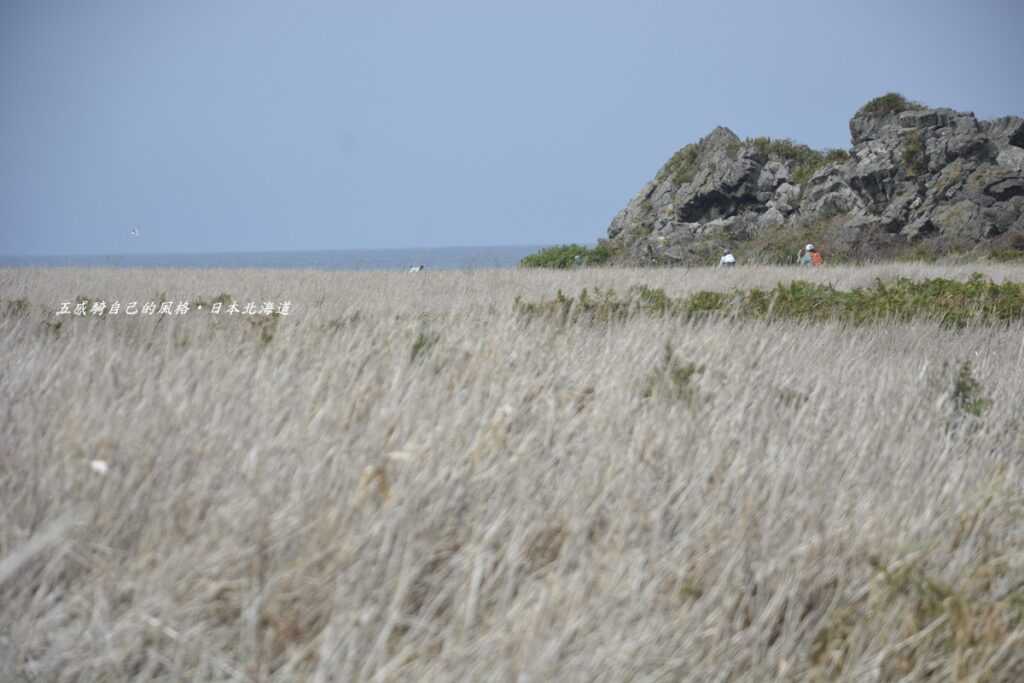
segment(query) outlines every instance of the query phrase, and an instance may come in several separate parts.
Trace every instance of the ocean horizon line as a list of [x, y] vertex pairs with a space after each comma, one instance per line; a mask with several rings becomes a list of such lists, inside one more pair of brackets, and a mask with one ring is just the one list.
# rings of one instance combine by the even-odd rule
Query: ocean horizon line
[[420, 266], [430, 269], [474, 269], [515, 267], [525, 256], [552, 245], [498, 245], [482, 246], [407, 247], [301, 250], [184, 252], [146, 252], [79, 254], [0, 254], [0, 267], [111, 267], [257, 268], [348, 270], [392, 270]]
[[[207, 255], [249, 255], [295, 253], [348, 252], [424, 251], [431, 251], [473, 249], [546, 248], [562, 243], [547, 243], [545, 244], [447, 245], [439, 246], [367, 247], [334, 248], [230, 250], [147, 252], [98, 252], [76, 253], [41, 252], [18, 253], [12, 252], [0, 252], [0, 259], [11, 258], [95, 258], [115, 256], [184, 256]], [[579, 244], [590, 244], [590, 242], [572, 242]]]

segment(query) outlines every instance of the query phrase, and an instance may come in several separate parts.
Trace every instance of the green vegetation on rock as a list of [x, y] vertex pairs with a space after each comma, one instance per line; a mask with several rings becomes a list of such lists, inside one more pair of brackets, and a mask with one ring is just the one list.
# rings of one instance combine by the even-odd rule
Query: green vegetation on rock
[[902, 160], [909, 176], [915, 176], [920, 174], [927, 170], [927, 165], [924, 150], [924, 145], [920, 131], [915, 129], [910, 131], [905, 135], [902, 156]]
[[788, 139], [774, 139], [767, 137], [756, 137], [747, 139], [747, 144], [753, 146], [759, 154], [770, 159], [775, 159], [791, 163], [794, 167], [793, 178], [794, 182], [803, 185], [812, 177], [817, 170], [829, 163], [841, 163], [847, 161], [850, 156], [846, 150], [838, 149], [832, 149], [822, 152]]
[[690, 144], [677, 151], [664, 166], [658, 175], [659, 180], [669, 175], [676, 186], [692, 182], [698, 165], [699, 149], [697, 144]]
[[901, 94], [893, 92], [889, 92], [881, 96], [874, 98], [861, 107], [857, 114], [880, 114], [899, 113], [904, 111], [924, 109], [925, 107], [920, 103], [908, 100]]

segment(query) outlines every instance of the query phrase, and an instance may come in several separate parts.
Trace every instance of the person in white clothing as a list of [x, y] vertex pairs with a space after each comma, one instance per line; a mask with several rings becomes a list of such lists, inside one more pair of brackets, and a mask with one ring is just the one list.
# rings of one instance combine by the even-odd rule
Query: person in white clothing
[[719, 267], [731, 267], [736, 265], [736, 260], [730, 249], [724, 249], [724, 252], [721, 258], [720, 257]]

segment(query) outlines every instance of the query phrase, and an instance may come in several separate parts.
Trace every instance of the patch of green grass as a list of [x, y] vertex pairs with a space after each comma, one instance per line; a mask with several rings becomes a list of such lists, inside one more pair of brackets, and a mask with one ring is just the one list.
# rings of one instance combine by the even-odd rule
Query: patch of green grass
[[576, 244], [563, 245], [546, 248], [538, 252], [524, 257], [520, 262], [521, 267], [566, 269], [574, 267], [578, 262], [582, 265], [599, 265], [607, 262], [613, 256], [607, 242], [600, 242], [596, 247], [590, 248]]
[[1024, 251], [1020, 251], [1013, 249], [996, 249], [991, 251], [989, 255], [990, 259], [1000, 262], [1009, 262], [1024, 261]]
[[849, 151], [843, 149], [833, 148], [825, 151], [824, 158], [825, 163], [844, 163], [850, 159], [850, 155]]
[[941, 249], [935, 244], [928, 242], [919, 242], [898, 248], [891, 252], [890, 256], [894, 261], [901, 262], [913, 262], [936, 263], [942, 254]]
[[841, 163], [847, 161], [850, 155], [846, 150], [834, 149], [819, 151], [788, 139], [774, 139], [766, 137], [747, 138], [747, 144], [752, 146], [760, 155], [771, 159], [785, 162], [793, 168], [792, 181], [803, 186], [820, 168], [829, 163]]
[[779, 404], [787, 408], [796, 409], [803, 405], [809, 400], [809, 396], [806, 394], [791, 388], [781, 388], [776, 391], [777, 400]]
[[809, 322], [843, 322], [856, 325], [883, 323], [892, 321], [935, 320], [948, 327], [961, 328], [968, 325], [1004, 323], [1024, 319], [1024, 284], [1009, 282], [997, 284], [976, 273], [967, 282], [938, 278], [919, 281], [901, 277], [892, 282], [877, 281], [873, 286], [843, 291], [830, 286], [801, 281], [780, 284], [771, 290], [754, 289], [725, 292], [701, 291], [687, 297], [671, 298], [661, 289], [634, 286], [622, 298], [610, 289], [593, 296], [584, 290], [578, 298], [568, 297], [560, 291], [554, 300], [530, 303], [515, 299], [515, 311], [525, 318], [549, 318], [567, 322], [624, 320], [636, 315], [681, 317], [688, 320], [719, 316], [766, 320], [795, 320]]
[[889, 92], [881, 96], [874, 98], [861, 107], [857, 114], [880, 114], [899, 113], [905, 111], [923, 109], [924, 105], [907, 99], [901, 94], [893, 92]]
[[927, 170], [927, 164], [922, 136], [919, 130], [915, 129], [905, 134], [902, 155], [903, 164], [906, 169], [909, 176], [917, 176]]
[[190, 304], [191, 308], [196, 309], [200, 307], [210, 308], [214, 304], [218, 303], [223, 306], [227, 306], [234, 300], [232, 296], [224, 292], [221, 293], [221, 294], [209, 301], [196, 297]]
[[628, 289], [625, 299], [612, 290], [602, 290], [598, 287], [593, 294], [585, 287], [578, 297], [568, 297], [559, 289], [554, 299], [540, 302], [526, 302], [517, 296], [513, 305], [515, 312], [525, 319], [536, 318], [552, 319], [565, 323], [586, 320], [597, 322], [621, 321], [628, 319], [640, 309], [645, 315], [660, 316], [673, 312], [676, 303], [669, 298], [663, 290], [641, 286]]
[[1024, 234], [1017, 233], [1010, 236], [1007, 242], [1008, 246], [994, 249], [990, 252], [989, 257], [993, 260], [1003, 262], [1024, 261]]
[[705, 366], [681, 361], [676, 357], [670, 343], [666, 342], [664, 347], [661, 361], [646, 378], [641, 389], [641, 396], [646, 399], [657, 398], [666, 398], [673, 401], [680, 401], [691, 407], [695, 405], [698, 399], [697, 377], [704, 373]]
[[805, 145], [784, 138], [774, 139], [766, 137], [757, 137], [747, 140], [747, 143], [753, 146], [762, 156], [798, 163], [798, 164], [818, 160], [824, 154]]
[[425, 331], [418, 334], [411, 348], [410, 357], [410, 362], [414, 361], [426, 353], [437, 344], [441, 336], [435, 332]]
[[737, 159], [742, 148], [742, 145], [739, 141], [735, 140], [728, 143], [726, 149], [728, 157], [733, 160]]
[[[809, 661], [817, 677], [836, 679], [846, 666], [854, 635], [858, 630], [883, 628], [877, 606], [882, 604], [897, 605], [904, 616], [900, 623], [883, 625], [887, 628], [896, 628], [904, 647], [890, 649], [879, 662], [883, 680], [901, 680], [919, 669], [955, 672], [956, 680], [1004, 680], [985, 675], [992, 657], [1003, 647], [1006, 634], [1019, 627], [1024, 616], [1024, 586], [1015, 585], [1012, 567], [1002, 560], [983, 557], [976, 560], [951, 581], [943, 579], [924, 555], [911, 559], [902, 559], [889, 565], [873, 554], [866, 558], [875, 575], [868, 591], [862, 591], [855, 600], [841, 599], [813, 639]], [[998, 579], [1010, 582], [1008, 590], [992, 590]]]
[[46, 334], [51, 334], [55, 337], [59, 337], [63, 325], [63, 321], [57, 321], [53, 322], [44, 320], [41, 325]]
[[263, 345], [269, 344], [273, 339], [276, 333], [278, 320], [281, 316], [276, 310], [272, 314], [268, 315], [253, 316], [248, 319], [249, 322], [258, 333], [260, 340]]
[[28, 314], [29, 308], [29, 303], [27, 299], [23, 298], [18, 298], [20, 299], [9, 300], [1, 302], [3, 312], [6, 317], [22, 317]]
[[951, 394], [954, 404], [958, 410], [966, 414], [980, 417], [990, 404], [990, 401], [983, 396], [981, 383], [973, 376], [970, 361], [964, 361], [957, 370], [954, 380]]
[[677, 151], [662, 168], [655, 179], [660, 180], [667, 176], [671, 178], [674, 185], [678, 186], [692, 181], [696, 173], [699, 157], [699, 146], [695, 144], [689, 144]]

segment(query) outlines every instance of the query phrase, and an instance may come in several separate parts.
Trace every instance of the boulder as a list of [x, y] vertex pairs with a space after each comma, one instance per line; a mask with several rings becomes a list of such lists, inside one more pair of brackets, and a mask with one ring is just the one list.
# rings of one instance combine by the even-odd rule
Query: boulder
[[790, 177], [789, 170], [784, 164], [778, 161], [770, 161], [762, 166], [757, 182], [757, 186], [759, 190], [774, 193], [777, 187], [784, 183], [788, 183]]
[[960, 242], [976, 241], [987, 234], [989, 228], [981, 221], [981, 209], [977, 204], [968, 200], [962, 200], [952, 204], [944, 204], [938, 207], [931, 213], [929, 220], [935, 227], [938, 232], [949, 239]]
[[768, 204], [778, 209], [783, 213], [788, 215], [795, 211], [799, 205], [801, 191], [799, 187], [788, 182], [784, 182], [776, 188], [772, 199]]
[[828, 222], [830, 239], [852, 256], [862, 253], [878, 256], [877, 250], [909, 240], [936, 239], [939, 246], [974, 244], [1016, 229], [1024, 220], [1024, 117], [1014, 116], [979, 122], [973, 113], [921, 106], [890, 95], [867, 104], [848, 123], [853, 146], [846, 154], [817, 152], [787, 140], [742, 139], [726, 127], [717, 127], [702, 139], [679, 150], [610, 223], [607, 233], [622, 261], [639, 263], [696, 262], [720, 241], [758, 238], [773, 230], [797, 230]]
[[891, 137], [900, 130], [899, 116], [895, 113], [875, 114], [867, 114], [859, 113], [850, 120], [849, 128], [853, 145], [855, 146], [886, 137]]
[[1024, 148], [1024, 118], [1015, 116], [1008, 116], [981, 123], [982, 130], [1001, 148], [1012, 146], [1019, 148]]
[[1019, 171], [1024, 170], [1024, 149], [1008, 146], [998, 150], [996, 159], [997, 163], [1009, 169]]
[[763, 227], [781, 225], [785, 223], [785, 215], [775, 207], [770, 207], [768, 210], [758, 216], [757, 220], [758, 226]]

